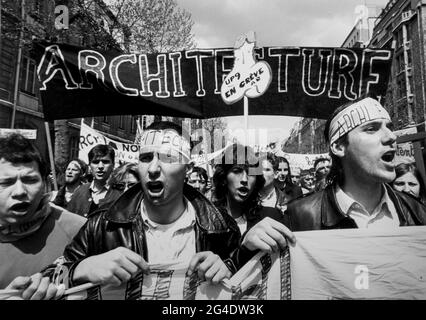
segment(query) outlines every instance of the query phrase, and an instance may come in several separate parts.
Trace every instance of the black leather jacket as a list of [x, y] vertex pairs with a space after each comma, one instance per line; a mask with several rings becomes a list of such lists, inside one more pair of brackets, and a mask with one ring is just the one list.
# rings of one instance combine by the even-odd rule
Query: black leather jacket
[[[72, 279], [72, 274], [75, 267], [79, 262], [87, 257], [103, 253], [121, 246], [125, 247], [141, 255], [147, 261], [147, 249], [145, 233], [142, 223], [140, 207], [143, 196], [141, 184], [137, 184], [121, 195], [109, 208], [105, 208], [91, 214], [88, 220], [70, 244], [64, 250], [65, 263], [70, 269], [70, 279]], [[237, 224], [229, 215], [219, 210], [199, 192], [189, 186], [184, 185], [184, 195], [195, 208], [196, 214], [195, 232], [196, 236], [196, 251], [211, 251], [219, 255], [233, 273], [238, 269], [230, 257], [233, 252], [237, 250], [240, 238], [240, 234]]]
[[[291, 231], [303, 231], [329, 229], [357, 228], [355, 221], [343, 213], [337, 204], [334, 186], [329, 186], [323, 190], [292, 202], [288, 204], [288, 208], [285, 214], [287, 220], [286, 223]], [[417, 225], [426, 225], [426, 207], [419, 202], [413, 197], [404, 193], [393, 190], [389, 185], [385, 185], [387, 191], [395, 206], [400, 222], [400, 226]]]

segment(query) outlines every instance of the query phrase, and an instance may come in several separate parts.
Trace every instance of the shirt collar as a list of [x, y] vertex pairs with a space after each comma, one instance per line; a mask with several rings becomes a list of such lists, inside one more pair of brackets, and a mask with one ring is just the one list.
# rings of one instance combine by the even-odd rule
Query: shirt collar
[[176, 230], [180, 230], [185, 228], [192, 227], [195, 223], [196, 220], [195, 209], [191, 203], [184, 196], [184, 201], [185, 209], [179, 218], [175, 221], [169, 224], [160, 224], [153, 221], [149, 218], [144, 205], [143, 200], [141, 207], [141, 214], [144, 225], [151, 229], [156, 229], [160, 228], [163, 229], [167, 229], [173, 226]]
[[98, 189], [95, 187], [94, 180], [93, 180], [90, 185], [90, 187], [89, 187], [92, 192], [100, 192], [104, 190], [109, 190], [110, 187], [108, 183], [107, 183], [100, 189]]
[[[336, 187], [336, 199], [339, 206], [342, 211], [345, 215], [349, 215], [348, 214], [353, 205], [356, 204], [362, 207], [363, 209], [363, 206], [353, 199], [342, 190], [338, 184]], [[384, 205], [386, 206], [389, 211], [389, 203], [393, 200], [391, 200], [387, 191], [383, 184], [381, 187], [382, 191], [382, 195], [381, 199], [379, 203], [376, 207], [374, 211], [375, 213], [378, 209], [382, 209]]]

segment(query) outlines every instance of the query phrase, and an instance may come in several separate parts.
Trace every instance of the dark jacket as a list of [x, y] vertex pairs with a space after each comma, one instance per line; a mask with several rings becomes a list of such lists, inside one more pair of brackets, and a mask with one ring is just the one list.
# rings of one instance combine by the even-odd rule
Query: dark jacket
[[[72, 272], [78, 262], [90, 256], [103, 253], [121, 246], [138, 253], [147, 261], [147, 247], [140, 206], [143, 198], [142, 186], [138, 184], [125, 191], [109, 208], [101, 209], [91, 214], [87, 222], [69, 245], [65, 248], [64, 257], [70, 267], [70, 276], [72, 280]], [[191, 187], [184, 185], [184, 195], [193, 206], [196, 212], [195, 232], [196, 236], [196, 251], [211, 251], [219, 255], [233, 273], [237, 270], [233, 262], [230, 258], [232, 252], [236, 250], [238, 246], [240, 235], [237, 224], [229, 215], [220, 211], [200, 193]]]
[[[332, 229], [357, 228], [355, 221], [343, 213], [337, 203], [334, 186], [328, 186], [322, 191], [310, 195], [304, 198], [294, 201], [289, 205], [285, 215], [287, 220], [286, 223], [291, 231], [302, 231]], [[400, 226], [417, 225], [426, 225], [426, 207], [424, 206], [413, 197], [404, 193], [393, 190], [389, 185], [385, 185], [387, 191], [395, 206], [400, 222]]]
[[[240, 244], [238, 248], [231, 255], [232, 260], [237, 269], [237, 270], [246, 264], [259, 250], [253, 251], [248, 250], [247, 248], [241, 245], [242, 240], [243, 240], [246, 233], [254, 226], [259, 222], [265, 218], [268, 217], [277, 221], [283, 224], [287, 223], [282, 212], [277, 208], [269, 207], [265, 207], [259, 204], [249, 209], [248, 213], [246, 214], [247, 224], [246, 232], [241, 236], [240, 240]], [[222, 211], [227, 212], [227, 210], [223, 202], [217, 201], [213, 204]], [[236, 224], [235, 220], [231, 218], [235, 223]]]
[[92, 202], [93, 204], [92, 194], [90, 188], [90, 183], [85, 183], [78, 188], [74, 193], [73, 196], [67, 206], [67, 210], [71, 212], [82, 216], [87, 217], [91, 210]]

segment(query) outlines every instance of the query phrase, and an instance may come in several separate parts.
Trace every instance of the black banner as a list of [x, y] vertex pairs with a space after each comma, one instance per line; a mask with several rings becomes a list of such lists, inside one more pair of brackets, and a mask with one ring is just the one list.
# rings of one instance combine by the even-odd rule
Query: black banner
[[[123, 54], [115, 52], [99, 52], [69, 45], [37, 42], [34, 46], [39, 64], [37, 71], [41, 86], [41, 94], [45, 118], [49, 120], [106, 115], [141, 114], [201, 118], [221, 117], [243, 114], [243, 99], [231, 105], [224, 104], [220, 94], [220, 88], [227, 74], [232, 70], [234, 59], [234, 49], [200, 49], [177, 52], [152, 54]], [[344, 103], [355, 99], [368, 92], [372, 97], [385, 97], [392, 59], [392, 51], [386, 50], [335, 48], [294, 47], [263, 47], [255, 49], [255, 59], [269, 63], [272, 74], [272, 80], [267, 90], [261, 97], [249, 99], [249, 115], [278, 115], [326, 118], [335, 108]]]

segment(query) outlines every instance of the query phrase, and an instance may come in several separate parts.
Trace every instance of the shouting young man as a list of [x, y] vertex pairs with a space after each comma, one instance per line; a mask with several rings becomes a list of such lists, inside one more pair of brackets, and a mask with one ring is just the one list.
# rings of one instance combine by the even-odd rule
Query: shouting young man
[[366, 98], [344, 105], [337, 109], [328, 120], [325, 127], [325, 135], [330, 144], [330, 155], [332, 159], [332, 166], [328, 176], [330, 185], [321, 191], [292, 203], [288, 207], [288, 212], [290, 219], [290, 230], [295, 231], [344, 228], [363, 228], [386, 229], [409, 225], [424, 225], [426, 221], [426, 208], [413, 198], [402, 193], [395, 191], [388, 185], [395, 177], [395, 169], [396, 137], [392, 130], [392, 123], [388, 113], [379, 102], [371, 98]]
[[230, 258], [231, 252], [237, 248], [240, 235], [237, 226], [227, 214], [222, 213], [197, 191], [184, 183], [190, 157], [189, 137], [183, 134], [181, 126], [168, 122], [156, 122], [146, 129], [141, 140], [139, 167], [141, 182], [125, 192], [107, 209], [100, 210], [91, 216], [86, 224], [64, 252], [64, 259], [70, 266], [70, 276], [71, 284], [87, 282], [118, 285], [129, 280], [137, 271], [149, 272], [149, 263], [168, 263], [182, 261], [189, 262], [189, 273], [198, 272], [199, 276], [215, 283], [230, 275], [236, 269]]

